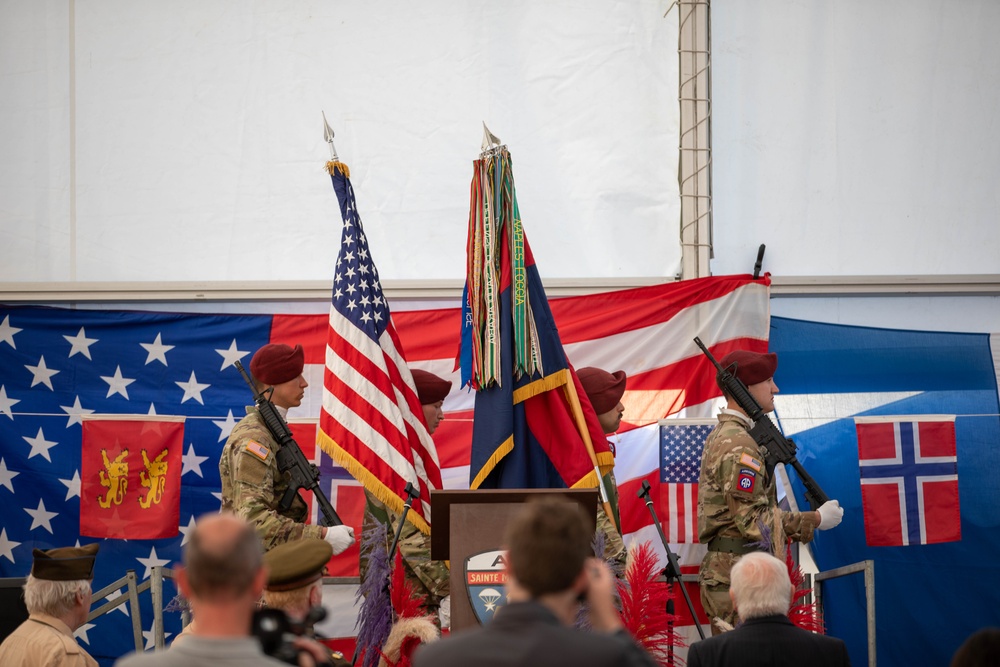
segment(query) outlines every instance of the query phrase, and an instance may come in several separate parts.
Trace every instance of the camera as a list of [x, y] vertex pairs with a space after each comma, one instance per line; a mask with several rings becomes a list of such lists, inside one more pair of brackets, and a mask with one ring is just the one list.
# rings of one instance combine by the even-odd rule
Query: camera
[[296, 637], [313, 638], [313, 625], [326, 618], [326, 610], [321, 607], [313, 607], [301, 622], [292, 621], [282, 609], [268, 608], [259, 609], [253, 614], [252, 633], [258, 640], [265, 654], [288, 664], [298, 665], [299, 649], [292, 645]]

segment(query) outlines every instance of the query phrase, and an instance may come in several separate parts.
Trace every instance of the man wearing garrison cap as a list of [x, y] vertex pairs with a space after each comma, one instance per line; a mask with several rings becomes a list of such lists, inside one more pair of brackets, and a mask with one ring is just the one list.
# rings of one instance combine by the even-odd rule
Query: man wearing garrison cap
[[92, 592], [91, 585], [96, 554], [99, 548], [97, 543], [78, 548], [70, 547], [47, 550], [34, 549], [33, 565], [24, 587], [24, 601], [30, 616], [0, 646], [0, 665], [7, 667], [26, 667], [40, 665], [75, 667], [96, 667], [97, 663], [75, 640], [72, 633], [86, 622], [90, 609]]
[[[606, 435], [616, 432], [620, 425], [624, 411], [624, 407], [621, 401], [626, 387], [626, 373], [620, 370], [613, 373], [594, 367], [586, 367], [578, 370], [577, 375]], [[620, 520], [617, 486], [613, 471], [605, 475], [602, 480], [613, 515], [614, 523], [609, 519], [602, 503], [598, 506], [597, 527], [605, 536], [604, 558], [612, 560], [623, 569], [627, 556], [627, 550], [620, 532]], [[609, 442], [612, 453], [615, 452], [613, 443]]]
[[[408, 520], [404, 522], [397, 547], [402, 558], [406, 577], [412, 586], [415, 597], [423, 600], [427, 614], [437, 614], [441, 623], [448, 627], [450, 616], [450, 574], [447, 563], [430, 559], [430, 537], [424, 534]], [[444, 416], [442, 408], [443, 401], [450, 391], [452, 383], [432, 373], [419, 369], [411, 369], [419, 401], [422, 405], [424, 418], [429, 434], [433, 435]], [[367, 499], [362, 530], [363, 534], [369, 534], [381, 524], [385, 526], [387, 542], [385, 548], [390, 548], [400, 517], [366, 489], [365, 494]], [[362, 579], [366, 576], [368, 567], [367, 559], [361, 558], [360, 571]]]
[[[287, 510], [280, 509], [279, 504], [288, 487], [288, 483], [278, 470], [276, 455], [280, 445], [271, 435], [255, 406], [248, 406], [246, 415], [233, 429], [224, 447], [219, 464], [222, 487], [222, 511], [231, 511], [250, 522], [255, 528], [266, 550], [284, 542], [305, 538], [321, 538], [330, 543], [336, 555], [344, 551], [354, 542], [353, 528], [345, 525], [326, 527], [305, 524], [307, 505], [298, 493]], [[304, 355], [301, 345], [268, 344], [257, 350], [250, 363], [250, 370], [259, 390], [270, 391], [270, 400], [284, 419], [289, 408], [300, 406], [307, 384], [303, 377]]]
[[[708, 550], [702, 562], [699, 575], [702, 605], [712, 622], [713, 635], [722, 631], [714, 621], [718, 619], [734, 626], [738, 618], [729, 594], [731, 569], [741, 556], [752, 551], [765, 551], [785, 561], [786, 538], [801, 542], [811, 541], [815, 529], [826, 530], [840, 524], [843, 512], [836, 500], [828, 501], [816, 511], [786, 512], [778, 508], [774, 471], [765, 464], [766, 450], [757, 444], [749, 432], [753, 425], [747, 415], [716, 378], [728, 404], [718, 415], [719, 423], [707, 438], [703, 453], [699, 481], [699, 542], [706, 544]], [[746, 385], [749, 392], [765, 412], [774, 410], [774, 396], [779, 390], [773, 379], [778, 362], [777, 355], [738, 350], [725, 355], [720, 363]]]
[[[322, 577], [327, 563], [333, 554], [330, 544], [324, 540], [308, 538], [278, 545], [264, 555], [264, 562], [268, 569], [268, 577], [263, 596], [265, 605], [270, 608], [282, 610], [294, 624], [298, 625], [308, 621], [304, 634], [305, 638], [314, 638], [312, 624], [323, 619], [314, 617], [309, 618], [311, 612], [322, 605]], [[349, 665], [340, 652], [332, 652], [321, 645], [316, 649], [322, 649], [327, 663], [334, 665]]]

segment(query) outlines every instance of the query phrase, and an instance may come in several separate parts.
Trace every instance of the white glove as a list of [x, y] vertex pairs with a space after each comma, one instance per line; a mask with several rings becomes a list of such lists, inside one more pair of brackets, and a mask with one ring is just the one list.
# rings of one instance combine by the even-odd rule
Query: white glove
[[450, 628], [450, 614], [451, 610], [450, 599], [450, 594], [441, 599], [439, 607], [439, 618], [442, 628]]
[[354, 531], [352, 527], [345, 525], [327, 527], [324, 538], [333, 548], [333, 554], [337, 555], [347, 550], [354, 542]]
[[828, 530], [833, 528], [841, 523], [844, 511], [839, 505], [839, 501], [835, 500], [829, 500], [818, 508], [821, 519], [818, 530]]

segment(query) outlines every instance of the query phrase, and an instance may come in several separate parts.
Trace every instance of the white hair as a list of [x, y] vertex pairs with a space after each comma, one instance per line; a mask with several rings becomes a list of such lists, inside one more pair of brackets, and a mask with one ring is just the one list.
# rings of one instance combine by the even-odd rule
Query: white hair
[[786, 564], [773, 556], [762, 552], [752, 552], [741, 557], [731, 570], [731, 591], [737, 611], [741, 620], [780, 614], [787, 614], [791, 603], [792, 587]]
[[85, 594], [91, 590], [91, 582], [87, 580], [77, 580], [59, 581], [39, 579], [29, 574], [23, 587], [25, 604], [28, 612], [32, 614], [41, 613], [59, 617], [74, 608], [76, 594]]

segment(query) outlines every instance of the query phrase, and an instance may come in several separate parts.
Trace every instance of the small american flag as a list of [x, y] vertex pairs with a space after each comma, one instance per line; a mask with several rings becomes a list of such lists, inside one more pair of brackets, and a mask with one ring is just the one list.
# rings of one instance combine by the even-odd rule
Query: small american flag
[[331, 177], [340, 204], [344, 227], [333, 282], [327, 339], [319, 440], [322, 447], [370, 491], [396, 512], [402, 512], [406, 484], [411, 483], [420, 490], [420, 501], [414, 503], [408, 518], [422, 531], [429, 532], [431, 489], [441, 489], [440, 466], [434, 444], [423, 421], [423, 412], [394, 327], [357, 209], [353, 188], [344, 165], [332, 162]]
[[677, 424], [660, 424], [660, 490], [658, 498], [660, 517], [664, 533], [670, 543], [697, 543], [697, 528], [698, 482], [702, 452], [706, 438], [714, 427], [715, 422], [677, 420]]

